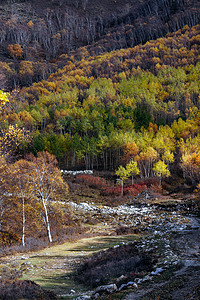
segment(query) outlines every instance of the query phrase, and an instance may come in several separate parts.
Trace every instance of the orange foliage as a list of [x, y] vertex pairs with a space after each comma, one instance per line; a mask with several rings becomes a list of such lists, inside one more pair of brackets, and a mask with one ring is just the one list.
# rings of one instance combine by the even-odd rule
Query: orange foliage
[[139, 150], [138, 146], [137, 146], [134, 141], [133, 143], [125, 145], [123, 148], [124, 153], [123, 160], [125, 164], [134, 159], [134, 157], [138, 154]]
[[23, 54], [23, 49], [22, 51], [21, 45], [17, 44], [13, 44], [15, 45], [9, 45], [7, 50], [8, 50], [9, 55], [13, 58], [17, 59], [21, 59]]

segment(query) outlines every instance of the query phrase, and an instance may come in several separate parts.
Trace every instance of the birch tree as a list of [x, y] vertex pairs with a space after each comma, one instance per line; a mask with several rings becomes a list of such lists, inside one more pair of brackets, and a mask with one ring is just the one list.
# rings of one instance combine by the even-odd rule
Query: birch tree
[[60, 170], [57, 167], [57, 162], [54, 156], [46, 152], [39, 152], [37, 157], [34, 157], [32, 154], [27, 157], [27, 160], [29, 164], [28, 178], [30, 186], [29, 186], [32, 191], [33, 195], [37, 200], [41, 201], [43, 208], [44, 220], [47, 231], [48, 239], [51, 244], [52, 240], [51, 228], [49, 218], [48, 205], [52, 200], [56, 201], [58, 196], [62, 192], [68, 192], [68, 186], [64, 182], [62, 178]]
[[12, 167], [12, 183], [11, 192], [14, 193], [17, 198], [21, 199], [22, 203], [22, 242], [23, 248], [25, 245], [25, 233], [26, 221], [25, 206], [25, 202], [28, 198], [29, 202], [31, 198], [32, 190], [30, 186], [29, 177], [27, 174], [29, 169], [28, 167], [29, 167], [26, 161], [24, 160], [18, 160]]
[[0, 231], [2, 230], [3, 216], [5, 211], [6, 203], [5, 205], [6, 193], [6, 173], [7, 167], [5, 159], [2, 157], [0, 157]]
[[124, 180], [128, 179], [130, 175], [130, 174], [129, 170], [125, 169], [123, 166], [119, 166], [118, 170], [115, 172], [116, 175], [120, 177], [121, 183], [121, 196], [123, 196], [123, 190]]

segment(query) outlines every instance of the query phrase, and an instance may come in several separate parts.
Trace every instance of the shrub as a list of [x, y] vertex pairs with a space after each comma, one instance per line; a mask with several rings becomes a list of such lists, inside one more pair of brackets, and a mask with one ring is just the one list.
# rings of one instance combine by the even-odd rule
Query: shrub
[[19, 242], [14, 245], [5, 245], [1, 247], [0, 248], [0, 255], [4, 256], [5, 255], [11, 255], [16, 254], [20, 252], [21, 253], [30, 251], [39, 250], [44, 248], [48, 246], [48, 242], [47, 239], [31, 237], [27, 238], [26, 237], [25, 246], [26, 247], [23, 247], [21, 242]]
[[124, 191], [125, 196], [126, 194], [129, 195], [136, 196], [140, 193], [145, 190], [147, 190], [147, 186], [145, 185], [139, 184], [135, 184], [133, 185], [125, 186]]
[[139, 232], [140, 231], [136, 228], [124, 226], [121, 226], [117, 228], [115, 232], [116, 232], [116, 235], [123, 235], [134, 234], [138, 234]]
[[2, 281], [1, 279], [0, 284], [0, 299], [4, 300], [9, 299], [15, 300], [20, 299], [26, 299], [55, 300], [57, 299], [56, 295], [53, 292], [42, 289], [40, 286], [32, 281], [28, 280], [20, 281], [22, 280], [9, 281], [11, 280]]
[[107, 284], [112, 280], [117, 278], [122, 275], [129, 273], [145, 271], [151, 271], [153, 263], [150, 255], [140, 252], [133, 243], [129, 245], [125, 245], [115, 248], [111, 248], [106, 251], [102, 251], [86, 259], [84, 263], [80, 266], [75, 277], [77, 281], [86, 285], [94, 288], [100, 285]]
[[107, 196], [113, 196], [120, 195], [121, 193], [121, 187], [119, 186], [115, 187], [108, 187], [101, 192], [102, 195]]
[[150, 185], [159, 186], [159, 178], [155, 177], [150, 177], [148, 178], [138, 180], [138, 184], [141, 185], [145, 185], [149, 188], [152, 186]]
[[[136, 196], [140, 193], [145, 190], [147, 190], [147, 186], [143, 184], [136, 184], [132, 185], [125, 185], [123, 191], [124, 193], [122, 194], [127, 195]], [[120, 195], [121, 193], [121, 187], [119, 186], [115, 186], [117, 187], [108, 187], [104, 190], [102, 191], [102, 195], [107, 196], [113, 196]]]
[[161, 186], [152, 184], [150, 188], [152, 192], [157, 193], [161, 193], [162, 191], [162, 187]]
[[91, 175], [78, 175], [75, 180], [76, 183], [80, 183], [86, 185], [87, 185], [92, 188], [101, 189], [105, 187], [107, 185], [105, 179], [103, 178]]
[[0, 245], [12, 245], [14, 243], [18, 242], [20, 240], [18, 236], [15, 234], [5, 231], [0, 230]]

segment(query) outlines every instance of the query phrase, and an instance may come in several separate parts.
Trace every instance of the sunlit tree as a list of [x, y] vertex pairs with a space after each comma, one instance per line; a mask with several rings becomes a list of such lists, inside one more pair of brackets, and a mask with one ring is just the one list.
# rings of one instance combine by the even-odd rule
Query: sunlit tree
[[128, 179], [130, 175], [130, 171], [123, 167], [124, 166], [119, 166], [118, 170], [114, 173], [118, 176], [119, 176], [121, 185], [121, 194], [123, 197], [123, 192], [124, 180]]
[[156, 173], [154, 174], [160, 178], [160, 186], [161, 184], [162, 178], [164, 177], [168, 177], [170, 176], [170, 172], [167, 167], [167, 166], [164, 162], [164, 161], [159, 160], [159, 161], [155, 163], [153, 167], [153, 171]]
[[48, 206], [51, 201], [61, 200], [56, 197], [62, 193], [60, 192], [68, 193], [68, 188], [67, 184], [63, 181], [60, 170], [57, 167], [57, 162], [54, 156], [46, 152], [39, 152], [36, 158], [31, 153], [27, 158], [27, 175], [29, 182], [29, 189], [35, 199], [41, 202], [43, 207], [44, 219], [49, 241], [51, 244], [52, 240], [51, 228], [49, 219]]
[[133, 184], [133, 178], [134, 176], [139, 174], [140, 171], [139, 170], [137, 166], [137, 162], [135, 161], [130, 161], [126, 166], [126, 170], [129, 171], [130, 176], [131, 174], [132, 180], [132, 186]]
[[9, 102], [8, 96], [9, 98], [9, 93], [5, 92], [1, 90], [0, 91], [0, 108], [2, 104], [3, 105], [7, 102]]
[[31, 138], [28, 133], [28, 132], [23, 129], [20, 128], [16, 125], [8, 125], [10, 126], [6, 129], [1, 130], [0, 141], [0, 155], [4, 156], [7, 159], [11, 159], [9, 158], [13, 157], [16, 152], [16, 151], [20, 149], [20, 145], [22, 148], [26, 143], [30, 142]]

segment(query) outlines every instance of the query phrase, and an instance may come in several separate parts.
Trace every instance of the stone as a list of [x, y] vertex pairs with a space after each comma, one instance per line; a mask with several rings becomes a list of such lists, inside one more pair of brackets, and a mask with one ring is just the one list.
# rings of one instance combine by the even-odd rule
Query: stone
[[143, 282], [143, 279], [141, 278], [135, 278], [136, 283], [139, 284]]
[[122, 284], [119, 289], [120, 292], [123, 288], [132, 286], [133, 287], [137, 288], [139, 286], [137, 284], [131, 281], [125, 284]]
[[156, 270], [151, 272], [152, 275], [156, 275], [164, 271], [164, 269], [162, 268], [157, 268]]
[[[125, 277], [126, 276], [122, 275], [118, 278], [117, 277], [117, 282], [118, 282], [124, 279]], [[115, 246], [112, 248], [116, 248], [116, 246]], [[118, 245], [117, 245], [118, 247], [120, 246]]]
[[112, 284], [108, 285], [105, 285], [97, 287], [98, 288], [94, 291], [97, 293], [104, 293], [102, 292], [110, 293], [110, 294], [118, 290], [116, 284]]
[[83, 295], [85, 296], [80, 296], [76, 298], [72, 299], [75, 300], [86, 300], [91, 299], [91, 297], [87, 295]]
[[148, 275], [146, 275], [143, 280], [143, 281], [147, 281], [152, 280], [152, 277]]

